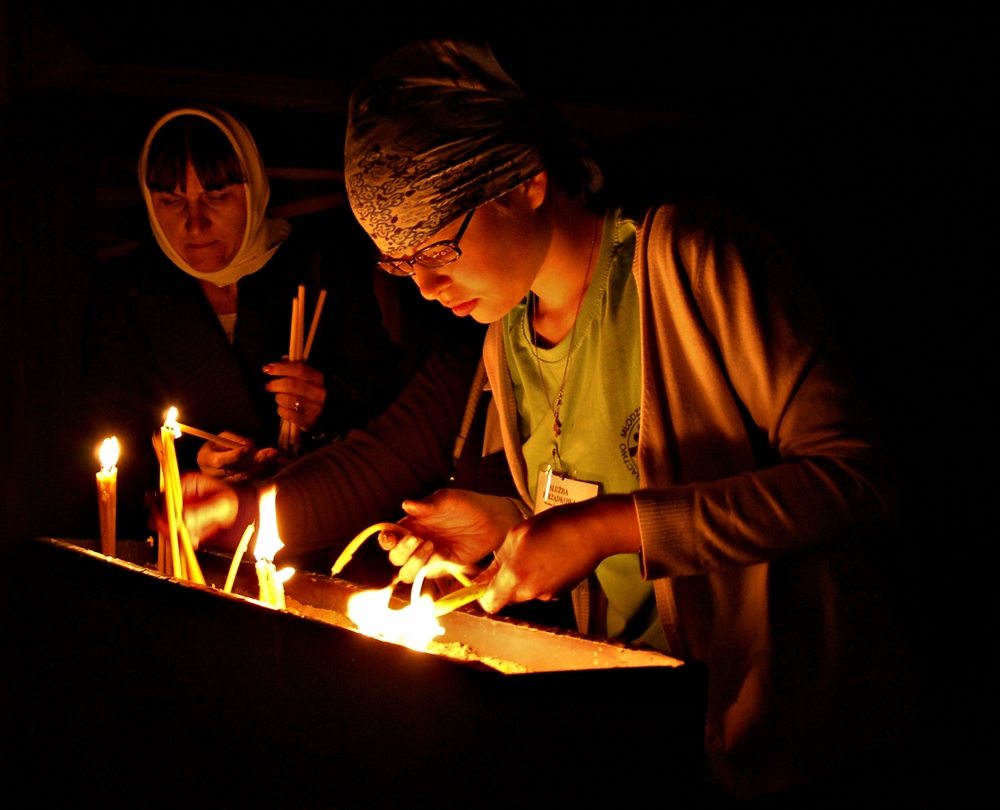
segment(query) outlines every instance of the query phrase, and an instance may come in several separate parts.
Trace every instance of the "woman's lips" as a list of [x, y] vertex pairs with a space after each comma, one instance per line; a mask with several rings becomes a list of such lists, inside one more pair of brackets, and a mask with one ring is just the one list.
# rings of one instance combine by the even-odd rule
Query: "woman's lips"
[[457, 304], [449, 307], [453, 313], [458, 317], [462, 317], [471, 313], [475, 308], [478, 303], [478, 299], [472, 299], [472, 300]]

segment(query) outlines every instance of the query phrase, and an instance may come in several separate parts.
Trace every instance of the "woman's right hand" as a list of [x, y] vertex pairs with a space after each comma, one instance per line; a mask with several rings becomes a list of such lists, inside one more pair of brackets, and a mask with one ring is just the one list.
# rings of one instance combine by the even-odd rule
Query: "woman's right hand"
[[229, 478], [236, 481], [241, 481], [251, 477], [271, 463], [279, 452], [274, 448], [255, 449], [252, 441], [228, 431], [223, 431], [219, 436], [245, 444], [242, 448], [232, 449], [207, 440], [198, 451], [197, 460], [203, 474], [216, 478]]
[[398, 523], [410, 533], [402, 536], [383, 531], [379, 537], [380, 546], [389, 552], [389, 561], [400, 568], [400, 579], [404, 582], [412, 582], [417, 573], [427, 562], [444, 561], [464, 566], [477, 562], [500, 547], [511, 528], [524, 520], [520, 510], [508, 499], [455, 489], [443, 489], [420, 501], [404, 501], [403, 508], [408, 515]]
[[239, 511], [239, 499], [235, 491], [230, 485], [215, 477], [193, 473], [188, 473], [180, 480], [184, 505], [183, 510], [184, 523], [197, 547], [198, 543], [196, 538], [207, 540], [216, 534], [232, 527]]

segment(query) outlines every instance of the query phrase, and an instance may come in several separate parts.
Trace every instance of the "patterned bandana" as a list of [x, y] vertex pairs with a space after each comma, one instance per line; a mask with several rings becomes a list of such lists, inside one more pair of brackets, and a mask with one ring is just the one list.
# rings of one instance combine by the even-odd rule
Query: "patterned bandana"
[[463, 214], [510, 191], [543, 170], [536, 123], [529, 104], [520, 88], [504, 73], [487, 45], [447, 40], [436, 40], [409, 45], [385, 58], [358, 86], [351, 97], [345, 152], [345, 175], [347, 192], [354, 214], [381, 251], [390, 256], [404, 256]]
[[[221, 286], [231, 284], [263, 267], [291, 232], [291, 226], [286, 220], [264, 216], [269, 199], [269, 185], [263, 160], [249, 131], [242, 122], [222, 110], [207, 107], [203, 109], [187, 108], [175, 110], [162, 117], [153, 127], [147, 137], [139, 162], [139, 179], [154, 236], [164, 253], [179, 268], [193, 277]], [[146, 184], [147, 165], [150, 146], [157, 132], [171, 119], [186, 115], [199, 116], [212, 122], [225, 133], [233, 147], [244, 173], [248, 213], [247, 224], [240, 250], [228, 266], [214, 273], [203, 273], [192, 268], [172, 246], [155, 216], [151, 193]]]

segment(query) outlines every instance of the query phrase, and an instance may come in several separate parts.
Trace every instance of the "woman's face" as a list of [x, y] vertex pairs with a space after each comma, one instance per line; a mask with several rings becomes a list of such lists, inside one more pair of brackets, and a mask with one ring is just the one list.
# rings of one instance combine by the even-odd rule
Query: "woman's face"
[[[415, 265], [413, 278], [425, 299], [437, 301], [460, 317], [469, 315], [482, 324], [499, 320], [510, 311], [526, 296], [547, 256], [550, 233], [546, 220], [541, 217], [522, 186], [507, 194], [502, 202], [487, 203], [476, 210], [461, 240], [461, 258], [439, 269]], [[421, 248], [439, 241], [453, 239], [461, 224], [462, 217], [412, 249], [410, 255]]]
[[247, 223], [247, 204], [244, 184], [232, 184], [215, 191], [204, 190], [191, 162], [188, 162], [186, 172], [186, 191], [177, 186], [173, 192], [152, 192], [153, 210], [158, 221], [172, 247], [195, 270], [204, 273], [218, 272], [228, 266], [237, 254], [242, 244]]

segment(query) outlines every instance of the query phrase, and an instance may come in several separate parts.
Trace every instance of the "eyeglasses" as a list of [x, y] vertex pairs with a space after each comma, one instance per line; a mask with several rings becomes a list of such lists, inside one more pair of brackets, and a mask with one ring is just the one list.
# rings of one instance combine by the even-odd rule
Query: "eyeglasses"
[[415, 274], [414, 264], [419, 264], [425, 267], [434, 268], [442, 267], [455, 261], [462, 255], [459, 243], [476, 209], [472, 209], [465, 217], [458, 231], [453, 239], [437, 242], [427, 246], [418, 251], [411, 257], [393, 258], [383, 254], [381, 259], [376, 263], [378, 267], [395, 276], [411, 276]]

